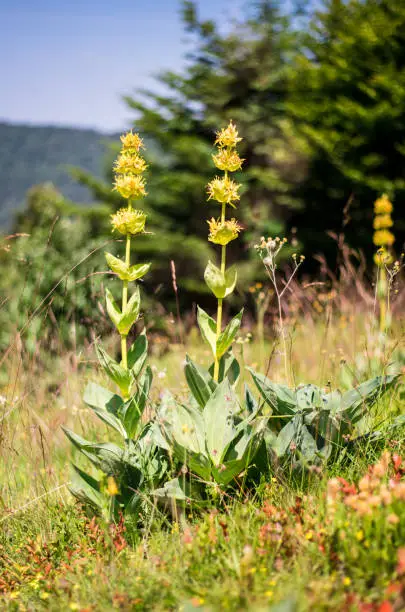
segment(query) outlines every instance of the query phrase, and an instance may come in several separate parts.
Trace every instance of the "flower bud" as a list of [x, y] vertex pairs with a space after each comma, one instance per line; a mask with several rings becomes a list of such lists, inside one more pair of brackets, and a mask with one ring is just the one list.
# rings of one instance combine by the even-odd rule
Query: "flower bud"
[[135, 235], [143, 232], [146, 221], [146, 215], [142, 211], [125, 208], [122, 208], [112, 215], [111, 216], [111, 222], [114, 230], [119, 232], [124, 235]]

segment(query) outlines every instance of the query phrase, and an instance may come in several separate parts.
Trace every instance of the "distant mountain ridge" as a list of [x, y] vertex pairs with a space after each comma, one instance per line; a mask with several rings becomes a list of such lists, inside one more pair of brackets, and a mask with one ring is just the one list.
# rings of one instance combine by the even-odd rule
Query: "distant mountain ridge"
[[109, 143], [117, 139], [118, 134], [104, 134], [95, 130], [64, 127], [24, 125], [0, 122], [0, 228], [7, 228], [11, 223], [16, 212], [23, 208], [27, 190], [34, 185], [45, 182], [52, 182], [65, 197], [75, 202], [89, 203], [92, 197], [87, 189], [77, 183], [70, 177], [68, 167], [76, 166], [88, 171], [98, 177], [102, 177], [104, 165]]

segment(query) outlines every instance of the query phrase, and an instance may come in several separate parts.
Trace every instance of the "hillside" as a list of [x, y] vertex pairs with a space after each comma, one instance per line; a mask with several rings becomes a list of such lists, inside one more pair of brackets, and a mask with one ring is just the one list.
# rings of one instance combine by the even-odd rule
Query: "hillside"
[[76, 202], [90, 202], [91, 196], [89, 192], [70, 178], [68, 166], [78, 166], [100, 177], [103, 173], [103, 164], [109, 141], [113, 140], [116, 136], [103, 134], [94, 130], [56, 127], [52, 126], [46, 127], [8, 124], [3, 122], [0, 126], [0, 228], [7, 228], [10, 224], [15, 212], [23, 207], [26, 191], [34, 184], [50, 181], [69, 199]]

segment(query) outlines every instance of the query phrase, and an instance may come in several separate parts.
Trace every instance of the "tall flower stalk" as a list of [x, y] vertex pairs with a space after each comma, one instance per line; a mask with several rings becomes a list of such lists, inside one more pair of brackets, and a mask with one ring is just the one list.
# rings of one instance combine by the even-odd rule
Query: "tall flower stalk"
[[[128, 358], [127, 337], [133, 325], [139, 316], [140, 302], [139, 286], [135, 285], [132, 295], [128, 300], [129, 283], [137, 281], [149, 271], [150, 263], [144, 264], [131, 265], [131, 239], [135, 236], [144, 232], [146, 220], [146, 214], [141, 210], [133, 208], [133, 202], [137, 201], [146, 196], [146, 183], [143, 174], [148, 167], [139, 152], [143, 145], [142, 139], [136, 134], [129, 132], [121, 137], [122, 146], [120, 154], [114, 164], [114, 171], [115, 175], [114, 188], [127, 202], [127, 206], [119, 210], [111, 216], [111, 223], [114, 232], [125, 236], [125, 250], [124, 259], [117, 258], [110, 253], [106, 253], [106, 259], [110, 269], [122, 280], [122, 299], [121, 310], [117, 305], [110, 291], [106, 290], [107, 311], [121, 338], [121, 367], [128, 372]], [[130, 387], [126, 380], [120, 387], [125, 397], [129, 397]]]
[[375, 214], [373, 224], [374, 231], [373, 240], [374, 244], [379, 248], [374, 257], [375, 262], [378, 270], [377, 283], [377, 295], [379, 303], [379, 326], [381, 332], [385, 332], [390, 323], [389, 300], [389, 285], [387, 275], [387, 268], [393, 261], [393, 257], [390, 250], [395, 240], [395, 236], [390, 229], [393, 225], [393, 221], [391, 217], [393, 206], [387, 195], [384, 194], [374, 202], [374, 212]]
[[[222, 331], [223, 299], [232, 293], [236, 285], [237, 273], [235, 266], [226, 269], [226, 247], [232, 240], [236, 239], [242, 228], [235, 218], [227, 219], [227, 206], [235, 208], [235, 204], [240, 198], [239, 193], [240, 185], [229, 177], [229, 173], [235, 172], [241, 169], [243, 161], [236, 150], [237, 144], [242, 140], [238, 135], [236, 127], [231, 121], [227, 127], [217, 132], [215, 143], [217, 151], [212, 157], [216, 167], [223, 172], [222, 176], [214, 178], [207, 186], [208, 200], [214, 200], [221, 206], [220, 216], [216, 218], [212, 217], [208, 222], [209, 232], [208, 240], [221, 246], [220, 267], [209, 261], [204, 276], [206, 283], [217, 298], [217, 319], [215, 323], [200, 308], [199, 313], [199, 322], [203, 337], [207, 340], [211, 347], [214, 358], [214, 365], [213, 378], [218, 383], [220, 366], [220, 359], [229, 348], [240, 324], [242, 313], [231, 321], [231, 330]], [[231, 331], [232, 338], [229, 343], [228, 331]], [[213, 332], [213, 322], [215, 330], [215, 336]]]
[[[109, 267], [122, 283], [122, 296], [121, 307], [117, 304], [110, 290], [106, 288], [106, 303], [108, 313], [121, 338], [121, 361], [116, 360], [106, 352], [100, 343], [95, 344], [100, 363], [110, 380], [119, 388], [119, 392], [112, 391], [92, 382], [85, 388], [84, 401], [105, 424], [121, 437], [122, 446], [109, 442], [101, 445], [87, 440], [65, 428], [66, 435], [76, 448], [102, 473], [98, 480], [78, 467], [74, 466], [70, 490], [81, 502], [85, 501], [88, 505], [108, 518], [116, 520], [125, 513], [135, 513], [139, 511], [140, 490], [149, 491], [161, 480], [159, 451], [153, 443], [146, 448], [141, 442], [148, 427], [143, 421], [143, 415], [148, 399], [153, 377], [151, 368], [147, 363], [148, 344], [145, 331], [139, 334], [131, 346], [127, 347], [127, 337], [140, 314], [140, 291], [136, 281], [145, 275], [150, 266], [149, 262], [131, 265], [131, 244], [134, 237], [144, 232], [146, 220], [144, 211], [133, 208], [133, 203], [146, 196], [145, 181], [142, 175], [146, 169], [146, 163], [139, 153], [143, 144], [139, 136], [130, 132], [121, 137], [122, 149], [114, 165], [115, 178], [114, 189], [127, 201], [127, 205], [110, 216], [113, 232], [125, 237], [125, 246], [122, 259], [107, 252], [105, 256]], [[151, 459], [148, 465], [146, 457]]]

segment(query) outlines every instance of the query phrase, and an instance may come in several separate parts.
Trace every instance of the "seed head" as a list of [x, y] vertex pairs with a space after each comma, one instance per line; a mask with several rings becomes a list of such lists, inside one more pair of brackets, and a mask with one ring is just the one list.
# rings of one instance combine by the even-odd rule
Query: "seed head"
[[122, 197], [128, 199], [139, 199], [147, 195], [145, 188], [145, 181], [142, 177], [138, 175], [129, 174], [125, 174], [116, 177], [114, 184], [114, 190], [119, 192]]
[[141, 156], [137, 154], [127, 153], [122, 153], [114, 163], [114, 172], [118, 174], [126, 174], [137, 175], [142, 173], [148, 168], [144, 160]]
[[146, 216], [142, 211], [126, 208], [122, 208], [112, 215], [111, 216], [111, 223], [113, 227], [113, 231], [117, 231], [124, 235], [135, 235], [143, 232], [146, 221]]
[[386, 229], [382, 229], [375, 232], [373, 237], [373, 241], [376, 246], [390, 246], [394, 243], [395, 239], [395, 237], [392, 232]]
[[374, 210], [375, 214], [388, 214], [392, 213], [393, 209], [393, 206], [387, 195], [388, 194], [384, 194], [374, 202]]
[[211, 220], [207, 222], [209, 226], [210, 233], [208, 239], [210, 241], [216, 244], [224, 246], [230, 242], [238, 237], [238, 235], [242, 228], [235, 218], [222, 222], [211, 217]]
[[236, 147], [237, 143], [243, 139], [238, 136], [238, 132], [235, 125], [230, 121], [229, 125], [225, 128], [216, 133], [216, 139], [214, 144], [220, 147], [232, 147], [230, 148]]
[[208, 195], [209, 195], [208, 200], [213, 199], [221, 203], [225, 203], [229, 204], [234, 207], [233, 201], [236, 201], [240, 199], [238, 192], [240, 185], [227, 177], [220, 178], [216, 177], [207, 185]]
[[225, 148], [221, 148], [218, 153], [212, 156], [215, 165], [219, 170], [234, 172], [241, 169], [242, 164], [244, 160], [240, 158], [236, 151]]
[[130, 131], [120, 137], [122, 144], [122, 152], [138, 152], [140, 148], [144, 147], [142, 140], [137, 133]]

